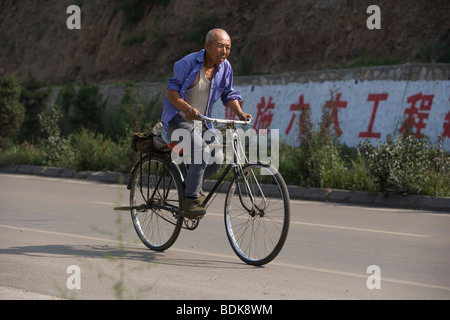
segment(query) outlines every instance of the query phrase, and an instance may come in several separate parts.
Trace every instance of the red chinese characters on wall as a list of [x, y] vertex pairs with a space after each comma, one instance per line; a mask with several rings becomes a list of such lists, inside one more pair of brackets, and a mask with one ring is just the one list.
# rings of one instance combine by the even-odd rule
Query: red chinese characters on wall
[[445, 117], [443, 126], [443, 130], [442, 137], [445, 138], [450, 138], [450, 110]]
[[266, 100], [264, 96], [263, 96], [260, 101], [257, 105], [257, 112], [254, 125], [254, 128], [258, 133], [259, 129], [268, 129], [270, 128], [273, 116], [273, 111], [275, 107], [275, 103], [273, 101], [272, 103], [272, 99], [271, 95], [266, 103]]
[[[407, 98], [407, 102], [412, 105], [410, 107], [405, 109], [405, 113], [407, 116], [402, 126], [398, 131], [406, 137], [409, 134], [415, 129], [415, 134], [413, 135], [417, 138], [422, 138], [423, 136], [421, 130], [425, 129], [426, 125], [425, 120], [428, 119], [430, 110], [431, 110], [434, 95], [423, 95], [422, 93], [418, 93]], [[417, 103], [420, 102], [420, 104]]]
[[331, 110], [331, 114], [333, 121], [334, 127], [336, 134], [337, 138], [341, 136], [343, 132], [340, 126], [338, 115], [338, 108], [346, 108], [348, 102], [346, 101], [341, 101], [340, 99], [342, 94], [341, 93], [337, 93], [336, 98], [335, 100], [330, 100], [325, 103], [325, 107], [330, 108]]
[[[426, 121], [429, 117], [433, 104], [434, 94], [424, 94], [421, 92], [408, 96], [406, 100], [409, 106], [404, 109], [404, 119], [398, 133], [405, 135], [412, 134], [417, 138], [422, 138], [427, 124]], [[375, 130], [374, 126], [380, 113], [386, 116], [386, 112], [390, 114], [393, 110], [384, 110], [380, 111], [380, 105], [383, 105], [389, 98], [389, 93], [370, 93], [367, 97], [366, 101], [372, 104], [372, 109], [367, 108], [364, 112], [369, 117], [369, 122], [366, 129], [358, 132], [358, 138], [368, 138], [381, 139], [382, 133]], [[291, 134], [296, 125], [296, 119], [298, 119], [300, 136], [304, 133], [305, 122], [303, 112], [307, 110], [311, 110], [310, 102], [305, 102], [305, 95], [301, 94], [298, 98], [298, 102], [291, 104], [289, 108], [290, 114], [285, 120], [286, 126], [283, 128], [286, 135]], [[270, 129], [275, 111], [276, 104], [272, 96], [266, 97], [262, 96], [256, 107], [256, 116], [254, 120], [254, 129], [258, 131], [261, 129]], [[339, 110], [347, 107], [349, 101], [342, 100], [342, 93], [337, 93], [336, 98], [325, 102], [325, 107], [330, 109], [331, 120], [335, 131], [336, 137], [340, 137], [345, 129], [341, 127], [339, 120]], [[443, 117], [441, 138], [450, 138], [450, 111]], [[236, 119], [235, 115], [227, 107], [226, 112], [226, 118], [231, 119]], [[241, 107], [243, 103], [241, 100]]]
[[[299, 102], [296, 104], [291, 104], [290, 109], [290, 111], [294, 112], [295, 111], [300, 111], [299, 125], [300, 127], [300, 135], [304, 135], [304, 116], [302, 112], [303, 110], [307, 110], [311, 108], [310, 107], [309, 103], [304, 103], [304, 98], [303, 94], [299, 96]], [[287, 136], [289, 134], [292, 128], [296, 118], [296, 114], [294, 113], [293, 113], [290, 120], [285, 132]]]
[[[446, 115], [444, 119], [443, 127], [443, 131], [442, 135], [441, 135], [443, 139], [446, 138], [450, 138], [450, 110]], [[450, 97], [449, 100], [450, 102]]]
[[369, 94], [367, 100], [369, 102], [373, 101], [374, 103], [370, 120], [369, 125], [367, 131], [359, 133], [359, 137], [362, 138], [380, 138], [382, 133], [378, 132], [373, 132], [373, 127], [378, 108], [380, 101], [386, 101], [388, 97], [388, 93], [383, 93], [381, 94]]

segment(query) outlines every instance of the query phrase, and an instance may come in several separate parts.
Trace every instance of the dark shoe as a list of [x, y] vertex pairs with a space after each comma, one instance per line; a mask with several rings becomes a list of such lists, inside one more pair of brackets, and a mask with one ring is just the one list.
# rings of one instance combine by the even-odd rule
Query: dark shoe
[[200, 204], [204, 204], [203, 203], [206, 198], [206, 194], [202, 191], [204, 190], [200, 189], [198, 198], [197, 198]]
[[206, 213], [206, 209], [202, 206], [201, 207], [201, 203], [198, 199], [186, 198], [185, 204], [184, 207], [184, 216], [187, 218], [196, 218], [200, 216], [202, 216]]

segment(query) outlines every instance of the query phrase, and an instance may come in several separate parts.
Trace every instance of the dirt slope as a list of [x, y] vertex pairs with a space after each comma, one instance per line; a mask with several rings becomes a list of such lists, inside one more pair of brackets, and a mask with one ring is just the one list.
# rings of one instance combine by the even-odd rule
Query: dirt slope
[[[450, 0], [415, 1], [299, 0], [284, 0], [246, 1], [234, 0], [222, 1], [150, 0], [69, 0], [48, 1], [2, 0], [0, 4], [0, 75], [15, 72], [19, 79], [24, 80], [31, 74], [46, 85], [61, 83], [68, 80], [80, 81], [85, 80], [103, 83], [130, 81], [162, 81], [170, 74], [174, 61], [191, 52], [202, 48], [206, 32], [213, 27], [224, 27], [232, 37], [232, 53], [230, 58], [236, 74], [280, 73], [364, 65], [401, 63], [417, 61], [424, 62], [450, 62]], [[66, 25], [67, 15], [66, 10], [71, 3], [81, 7], [81, 30], [69, 30]], [[367, 7], [375, 3], [381, 8], [381, 30], [367, 30]]]

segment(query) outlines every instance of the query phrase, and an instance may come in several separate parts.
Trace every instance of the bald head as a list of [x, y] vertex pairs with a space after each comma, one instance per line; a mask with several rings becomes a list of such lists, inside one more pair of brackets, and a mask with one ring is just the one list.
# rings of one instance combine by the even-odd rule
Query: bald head
[[209, 31], [206, 36], [206, 42], [212, 43], [213, 41], [226, 40], [230, 41], [231, 40], [230, 37], [226, 31], [222, 29], [218, 28], [217, 28]]
[[205, 46], [205, 66], [209, 67], [221, 64], [227, 58], [230, 53], [231, 47], [231, 40], [228, 34], [225, 30], [221, 29], [213, 29], [208, 32], [206, 37]]

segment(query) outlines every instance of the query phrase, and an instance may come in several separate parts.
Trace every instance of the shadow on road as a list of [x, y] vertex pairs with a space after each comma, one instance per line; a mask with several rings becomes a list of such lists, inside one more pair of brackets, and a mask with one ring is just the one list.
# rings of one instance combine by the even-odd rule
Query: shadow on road
[[[121, 249], [118, 247], [107, 245], [100, 246], [84, 245], [41, 245], [39, 246], [22, 246], [0, 249], [0, 255], [6, 254], [15, 255], [21, 255], [33, 257], [43, 257], [43, 258], [68, 256], [82, 258], [96, 258], [114, 260], [123, 259], [127, 261], [138, 261], [156, 264], [198, 268], [233, 268], [254, 269], [254, 267], [244, 264], [239, 261], [233, 262], [222, 260], [215, 260], [196, 258], [174, 258], [172, 254], [165, 252], [159, 252], [138, 248], [127, 248]], [[190, 255], [186, 253], [181, 253], [185, 256]]]

